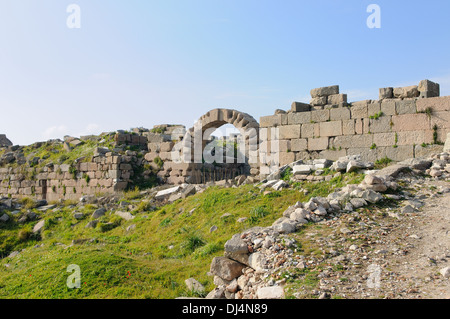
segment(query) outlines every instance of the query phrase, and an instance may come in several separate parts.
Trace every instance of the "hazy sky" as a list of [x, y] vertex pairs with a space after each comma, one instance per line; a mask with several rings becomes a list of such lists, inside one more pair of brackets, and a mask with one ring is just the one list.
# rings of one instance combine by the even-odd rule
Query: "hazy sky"
[[[339, 84], [342, 93], [347, 93], [349, 101], [377, 99], [379, 87], [413, 85], [426, 78], [441, 83], [441, 95], [450, 95], [450, 18], [450, 0], [415, 1], [341, 0], [304, 1], [296, 0], [188, 0], [184, 1], [112, 0], [0, 0], [0, 132], [5, 134], [16, 144], [24, 145], [66, 135], [76, 136], [135, 127], [151, 128], [158, 123], [183, 124], [189, 127], [208, 110], [219, 107], [237, 109], [252, 115], [258, 120], [260, 116], [270, 115], [278, 108], [288, 110], [293, 101], [309, 102], [311, 88]], [[373, 3], [381, 7], [381, 29], [367, 28], [368, 5]], [[80, 18], [81, 28], [69, 29], [66, 22], [69, 16], [67, 6], [77, 4], [81, 10]]]

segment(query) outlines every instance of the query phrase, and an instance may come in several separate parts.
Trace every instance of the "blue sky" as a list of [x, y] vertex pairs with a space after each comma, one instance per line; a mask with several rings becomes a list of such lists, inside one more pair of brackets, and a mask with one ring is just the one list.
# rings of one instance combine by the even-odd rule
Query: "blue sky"
[[[293, 101], [309, 102], [311, 88], [338, 84], [342, 93], [347, 93], [349, 101], [377, 99], [379, 87], [413, 85], [426, 78], [441, 83], [441, 95], [450, 95], [449, 21], [450, 0], [409, 1], [319, 0], [315, 1], [221, 0], [158, 1], [140, 0], [0, 0], [0, 133], [4, 133], [16, 144], [26, 145], [34, 142], [71, 135], [76, 136], [135, 127], [151, 128], [156, 124], [181, 124], [190, 126], [208, 110], [219, 107], [237, 109], [252, 115], [258, 120], [260, 116], [270, 115], [278, 108], [288, 110]], [[366, 24], [368, 5], [373, 3], [381, 7], [381, 29], [369, 29]], [[69, 4], [78, 4], [81, 10], [81, 29], [69, 29], [65, 23], [69, 15], [66, 11]]]

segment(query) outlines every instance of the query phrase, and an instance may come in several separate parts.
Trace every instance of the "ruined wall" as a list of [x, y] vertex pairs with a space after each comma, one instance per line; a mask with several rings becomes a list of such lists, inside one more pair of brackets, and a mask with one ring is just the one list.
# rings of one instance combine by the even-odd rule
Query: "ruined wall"
[[[311, 90], [312, 99], [310, 104], [294, 102], [290, 111], [261, 117], [259, 127], [267, 129], [267, 140], [262, 142], [263, 150], [270, 154], [272, 142], [277, 140], [279, 147], [279, 156], [280, 166], [299, 160], [322, 158], [336, 160], [342, 156], [360, 154], [365, 161], [374, 161], [386, 157], [398, 161], [414, 157], [422, 157], [441, 151], [447, 135], [450, 131], [450, 96], [442, 97], [428, 97], [439, 95], [439, 84], [424, 80], [417, 86], [401, 88], [380, 88], [380, 99], [375, 101], [367, 100], [347, 104], [347, 96], [339, 93], [339, 86], [334, 86]], [[261, 166], [262, 173], [269, 173], [270, 162]], [[278, 132], [271, 134], [271, 128], [278, 128]], [[265, 156], [264, 151], [260, 156]]]
[[9, 167], [0, 168], [0, 195], [9, 196], [15, 198], [26, 197], [35, 197], [39, 199], [45, 199], [49, 201], [61, 199], [68, 199], [77, 200], [84, 195], [97, 195], [101, 194], [114, 193], [125, 189], [131, 176], [132, 168], [130, 163], [132, 156], [120, 156], [110, 152], [106, 153], [101, 153], [93, 157], [91, 162], [85, 162], [69, 164], [59, 164], [48, 165], [38, 170], [25, 164], [18, 167]]

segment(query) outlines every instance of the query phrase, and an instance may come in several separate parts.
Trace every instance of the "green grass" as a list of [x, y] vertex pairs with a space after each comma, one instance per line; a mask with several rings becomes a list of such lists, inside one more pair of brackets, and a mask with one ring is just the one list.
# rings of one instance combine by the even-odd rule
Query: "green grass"
[[[142, 197], [136, 190], [126, 192], [123, 196], [136, 206], [132, 213], [137, 217], [128, 222], [109, 212], [100, 218], [96, 228], [85, 228], [97, 206], [92, 204], [82, 206], [62, 205], [46, 212], [41, 212], [29, 205], [29, 209], [39, 215], [36, 220], [21, 225], [18, 220], [27, 209], [14, 216], [9, 212], [11, 219], [7, 224], [0, 224], [0, 255], [7, 258], [0, 259], [0, 298], [135, 298], [170, 299], [182, 296], [193, 296], [185, 287], [184, 280], [191, 277], [195, 278], [205, 285], [207, 291], [214, 289], [213, 278], [207, 275], [212, 259], [216, 256], [223, 256], [224, 243], [233, 235], [254, 226], [270, 226], [291, 205], [299, 201], [304, 202], [313, 196], [325, 196], [336, 188], [346, 184], [360, 182], [364, 176], [355, 172], [335, 177], [330, 182], [308, 183], [304, 182], [292, 184], [296, 187], [266, 194], [252, 184], [234, 188], [210, 187], [203, 192], [158, 208], [151, 207], [147, 199]], [[65, 285], [68, 277], [67, 267], [72, 264], [80, 265], [82, 288], [72, 290]], [[320, 250], [302, 237], [305, 229], [321, 225], [307, 224], [298, 234], [298, 249], [305, 253], [319, 254]], [[297, 274], [304, 284], [310, 286], [316, 283], [316, 273]], [[40, 235], [31, 233], [34, 226], [40, 219], [45, 219], [45, 225]], [[85, 218], [78, 220], [73, 217], [74, 212], [82, 212]], [[11, 259], [6, 257], [14, 250], [20, 251], [19, 255]], [[72, 245], [74, 239], [85, 243]], [[135, 224], [135, 229], [127, 231], [128, 226]], [[245, 222], [236, 222], [241, 217], [247, 218]], [[310, 192], [306, 195], [299, 188], [306, 189]], [[217, 230], [210, 232], [211, 226], [216, 226]]]
[[[232, 235], [250, 227], [249, 223], [236, 223], [239, 217], [256, 218], [259, 226], [270, 226], [288, 206], [306, 198], [296, 190], [285, 190], [278, 192], [280, 196], [264, 196], [257, 187], [246, 185], [239, 188], [210, 188], [203, 192], [155, 210], [147, 211], [134, 211], [136, 218], [131, 221], [125, 221], [114, 215], [107, 214], [99, 219], [99, 223], [95, 229], [85, 227], [97, 205], [85, 205], [84, 208], [65, 206], [44, 213], [33, 209], [46, 223], [40, 236], [32, 234], [31, 230], [38, 220], [21, 225], [17, 221], [20, 215], [12, 216], [10, 222], [0, 225], [0, 254], [4, 257], [14, 250], [26, 249], [13, 259], [5, 258], [0, 260], [0, 298], [173, 298], [188, 294], [183, 280], [193, 277], [205, 284], [207, 291], [214, 289], [212, 278], [206, 275], [213, 257], [223, 255], [224, 244]], [[68, 289], [65, 283], [69, 274], [66, 270], [70, 264], [80, 265], [82, 285], [80, 289]], [[80, 221], [73, 217], [73, 211], [82, 212], [86, 217]], [[75, 239], [86, 239], [85, 243], [69, 247]], [[127, 232], [126, 228], [132, 224], [137, 225], [133, 231]], [[208, 232], [212, 225], [219, 227], [212, 233]], [[220, 217], [226, 213], [230, 213], [229, 218]], [[34, 248], [37, 243], [44, 246]], [[192, 214], [187, 213], [196, 207]]]

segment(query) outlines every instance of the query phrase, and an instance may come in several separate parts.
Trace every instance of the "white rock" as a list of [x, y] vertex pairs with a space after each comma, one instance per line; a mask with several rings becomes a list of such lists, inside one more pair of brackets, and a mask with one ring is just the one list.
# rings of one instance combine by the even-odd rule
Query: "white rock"
[[265, 268], [267, 261], [265, 255], [259, 252], [257, 252], [249, 255], [248, 262], [250, 267], [256, 270], [256, 271], [265, 269]]
[[194, 278], [190, 278], [185, 280], [185, 283], [188, 289], [189, 290], [193, 292], [198, 292], [202, 293], [205, 291], [205, 287], [199, 282], [195, 279]]
[[41, 231], [44, 226], [45, 222], [45, 220], [42, 220], [40, 221], [35, 225], [33, 229], [33, 233], [36, 233]]
[[446, 278], [450, 278], [450, 267], [446, 267], [442, 269], [441, 268], [440, 272], [442, 275], [443, 276]]
[[155, 196], [155, 199], [159, 200], [169, 196], [179, 191], [180, 190], [180, 186], [175, 186], [177, 187], [174, 187], [159, 191]]
[[282, 287], [278, 286], [274, 286], [270, 287], [262, 287], [257, 290], [257, 298], [260, 299], [284, 299], [285, 297], [284, 289]]
[[118, 211], [114, 213], [116, 214], [114, 215], [116, 215], [128, 221], [133, 219], [136, 217], [134, 216], [130, 213], [128, 212], [124, 212]]
[[311, 171], [311, 166], [309, 165], [295, 165], [293, 168], [293, 174], [296, 175], [300, 175], [309, 174]]

